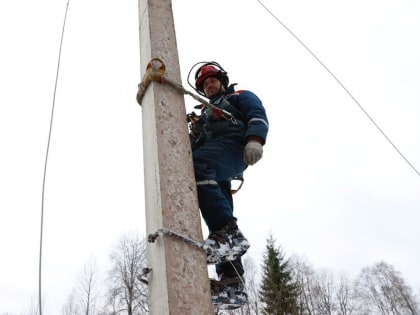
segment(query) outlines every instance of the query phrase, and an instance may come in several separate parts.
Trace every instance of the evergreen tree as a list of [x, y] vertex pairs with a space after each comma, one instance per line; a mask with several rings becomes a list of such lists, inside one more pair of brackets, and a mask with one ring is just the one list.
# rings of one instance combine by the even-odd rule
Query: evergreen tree
[[297, 300], [298, 290], [298, 286], [292, 279], [292, 271], [280, 247], [276, 247], [274, 238], [270, 235], [267, 241], [262, 270], [263, 271], [261, 287], [259, 292], [260, 298], [264, 306], [262, 310], [263, 314], [276, 315], [293, 315], [298, 314]]

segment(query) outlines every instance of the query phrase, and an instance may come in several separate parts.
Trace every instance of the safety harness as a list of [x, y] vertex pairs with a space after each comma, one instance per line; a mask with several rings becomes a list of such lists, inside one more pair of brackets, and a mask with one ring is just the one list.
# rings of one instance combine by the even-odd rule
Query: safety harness
[[[242, 114], [233, 106], [229, 103], [228, 98], [230, 96], [221, 95], [216, 100], [210, 103], [216, 107], [210, 108], [201, 105], [197, 105], [195, 108], [201, 109], [201, 114], [198, 119], [193, 119], [190, 123], [190, 128], [194, 134], [195, 138], [194, 141], [198, 143], [209, 141], [215, 137], [226, 132], [226, 131], [238, 129], [244, 129], [245, 125], [242, 118]], [[229, 118], [224, 117], [221, 112], [229, 113]], [[192, 116], [188, 114], [187, 118]]]

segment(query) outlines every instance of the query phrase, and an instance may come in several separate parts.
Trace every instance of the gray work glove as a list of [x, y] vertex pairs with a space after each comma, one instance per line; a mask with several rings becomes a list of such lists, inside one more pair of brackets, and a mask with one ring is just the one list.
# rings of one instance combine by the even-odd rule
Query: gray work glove
[[253, 165], [258, 162], [261, 158], [263, 154], [263, 148], [261, 144], [257, 141], [253, 140], [249, 140], [251, 141], [248, 141], [244, 149], [244, 158], [245, 162], [249, 165]]

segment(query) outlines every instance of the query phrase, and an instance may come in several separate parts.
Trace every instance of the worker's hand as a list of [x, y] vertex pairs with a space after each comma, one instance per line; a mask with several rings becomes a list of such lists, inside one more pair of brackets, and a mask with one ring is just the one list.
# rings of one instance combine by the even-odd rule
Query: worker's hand
[[249, 140], [251, 141], [248, 141], [244, 149], [244, 158], [245, 162], [249, 165], [253, 165], [258, 162], [261, 158], [263, 154], [263, 148], [261, 144], [257, 141], [253, 140]]

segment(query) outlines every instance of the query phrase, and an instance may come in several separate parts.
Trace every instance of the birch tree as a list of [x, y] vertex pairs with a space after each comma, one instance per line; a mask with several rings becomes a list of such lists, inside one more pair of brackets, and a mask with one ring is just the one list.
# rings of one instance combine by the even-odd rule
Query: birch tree
[[358, 289], [361, 294], [363, 299], [367, 302], [366, 304], [371, 306], [369, 311], [382, 315], [419, 315], [420, 313], [419, 307], [413, 294], [410, 287], [406, 284], [400, 273], [391, 265], [384, 262], [380, 262], [372, 266], [363, 269], [358, 279]]

